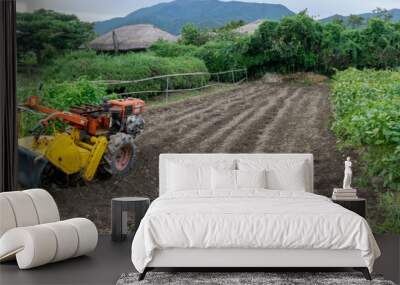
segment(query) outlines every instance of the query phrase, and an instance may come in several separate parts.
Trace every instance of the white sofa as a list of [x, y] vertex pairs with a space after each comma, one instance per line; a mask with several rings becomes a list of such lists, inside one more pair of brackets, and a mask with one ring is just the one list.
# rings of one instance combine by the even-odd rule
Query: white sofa
[[94, 250], [96, 247], [98, 239], [98, 233], [95, 225], [90, 220], [83, 218], [77, 218], [61, 221], [56, 203], [52, 197], [47, 191], [40, 189], [31, 189], [31, 190], [8, 192], [0, 193], [0, 262], [16, 259], [20, 269], [27, 269], [62, 260], [86, 254]]

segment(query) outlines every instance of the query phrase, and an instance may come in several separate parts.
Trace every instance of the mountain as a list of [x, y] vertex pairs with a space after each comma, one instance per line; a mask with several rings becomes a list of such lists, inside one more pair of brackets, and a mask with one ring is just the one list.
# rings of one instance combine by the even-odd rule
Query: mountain
[[224, 2], [217, 0], [177, 0], [172, 2], [162, 3], [149, 7], [140, 9], [133, 12], [124, 17], [120, 17], [95, 23], [95, 33], [103, 34], [115, 28], [126, 25], [135, 24], [152, 24], [161, 29], [176, 35], [180, 33], [182, 26], [186, 23], [190, 22], [198, 26], [206, 28], [214, 28], [222, 26], [227, 22], [233, 20], [243, 20], [246, 22], [251, 22], [260, 19], [278, 20], [285, 16], [294, 15], [294, 13], [284, 6], [279, 4], [252, 3], [235, 1]]
[[[343, 20], [345, 23], [348, 17], [348, 16], [337, 15], [333, 15], [333, 16], [328, 17], [320, 20], [321, 23], [327, 23], [337, 19]], [[400, 9], [392, 9], [387, 11], [392, 15], [392, 19], [390, 19], [394, 22], [396, 22], [400, 21]], [[365, 13], [357, 15], [362, 17], [366, 20], [374, 16], [374, 14], [372, 13]]]

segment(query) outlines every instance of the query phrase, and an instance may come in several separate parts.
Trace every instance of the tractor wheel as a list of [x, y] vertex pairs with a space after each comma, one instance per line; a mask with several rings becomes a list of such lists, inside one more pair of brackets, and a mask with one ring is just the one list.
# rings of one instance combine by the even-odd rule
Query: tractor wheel
[[136, 148], [133, 137], [127, 134], [123, 133], [117, 133], [117, 134], [110, 136], [106, 152], [105, 151], [103, 162], [103, 168], [106, 173], [110, 175], [114, 175], [121, 176], [125, 175], [132, 169], [135, 162], [136, 154]]

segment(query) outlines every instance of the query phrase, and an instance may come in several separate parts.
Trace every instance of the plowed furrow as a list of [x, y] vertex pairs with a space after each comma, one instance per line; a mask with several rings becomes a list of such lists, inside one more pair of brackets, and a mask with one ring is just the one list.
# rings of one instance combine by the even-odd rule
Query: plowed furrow
[[[237, 101], [233, 104], [223, 105], [218, 108], [216, 108], [207, 114], [203, 117], [201, 122], [195, 125], [194, 124], [190, 124], [185, 127], [186, 131], [181, 131], [178, 135], [176, 142], [174, 144], [175, 147], [179, 148], [180, 151], [185, 150], [193, 152], [194, 151], [199, 152], [199, 147], [200, 143], [204, 140], [211, 134], [216, 132], [228, 122], [232, 121], [236, 116], [251, 107], [251, 99], [249, 100], [245, 100]], [[258, 91], [250, 97], [258, 97], [262, 91]]]
[[285, 89], [281, 91], [276, 101], [266, 109], [261, 109], [258, 113], [254, 115], [253, 119], [242, 126], [242, 130], [232, 138], [231, 138], [222, 146], [232, 152], [254, 152], [256, 145], [266, 126], [274, 125], [279, 113], [284, 114], [288, 111], [290, 111], [290, 107], [301, 98], [301, 88], [294, 91]]
[[[296, 89], [289, 100], [279, 109], [277, 111], [271, 122], [263, 127], [260, 131], [257, 139], [254, 143], [253, 152], [282, 152], [282, 145], [285, 141], [284, 140], [284, 136], [289, 133], [288, 131], [282, 123], [284, 121], [293, 116], [297, 110], [296, 109], [300, 100], [305, 98], [304, 95], [304, 88], [302, 87]], [[277, 141], [277, 145], [272, 145], [270, 141]], [[296, 120], [290, 120], [293, 122]]]
[[[227, 122], [224, 126], [222, 126], [213, 133], [210, 133], [209, 136], [202, 140], [198, 148], [200, 152], [213, 152], [220, 151], [220, 147], [226, 139], [230, 137], [239, 127], [242, 123], [250, 119], [257, 111], [260, 107], [265, 105], [270, 106], [274, 101], [273, 93], [278, 89], [274, 88], [268, 91], [272, 94], [261, 94], [256, 98], [253, 99], [251, 103], [251, 107], [243, 111], [235, 116], [232, 120]], [[261, 102], [257, 100], [261, 97]]]
[[196, 128], [200, 128], [205, 123], [218, 119], [225, 114], [230, 114], [235, 106], [244, 107], [243, 102], [250, 101], [264, 91], [260, 90], [247, 97], [246, 101], [242, 100], [232, 100], [228, 96], [224, 102], [219, 101], [214, 103], [203, 109], [201, 109], [176, 120], [171, 120], [167, 117], [165, 122], [153, 128], [146, 127], [146, 131], [140, 140], [145, 140], [147, 144], [152, 144], [153, 142], [166, 143], [164, 140], [170, 140], [171, 135], [174, 135], [178, 139], [183, 139], [183, 136], [191, 136], [191, 134]]
[[[315, 134], [319, 131], [316, 128], [316, 123], [318, 119], [316, 111], [318, 110], [321, 101], [319, 99], [322, 97], [313, 90], [312, 90], [307, 93], [305, 97], [296, 109], [294, 113], [293, 121], [289, 122], [284, 122], [287, 129], [287, 133], [285, 135], [285, 141], [286, 143], [285, 148], [290, 152], [301, 152], [308, 153], [312, 152], [313, 148], [312, 147]], [[297, 140], [300, 140], [304, 142], [302, 145], [297, 144]]]
[[[237, 89], [216, 93], [210, 96], [199, 97], [201, 98], [195, 97], [190, 99], [183, 102], [173, 103], [165, 107], [159, 107], [151, 108], [145, 112], [145, 119], [148, 118], [147, 128], [151, 128], [167, 121], [173, 121], [177, 120], [181, 121], [197, 112], [206, 109], [204, 108], [210, 109], [214, 107], [219, 105], [227, 100], [234, 102], [242, 100], [242, 87], [235, 88]], [[256, 92], [263, 88], [262, 86], [254, 85], [248, 87], [250, 92], [251, 93]], [[185, 103], [185, 108], [182, 108], [182, 103]]]
[[[158, 108], [154, 111], [159, 114], [146, 115], [144, 119], [148, 118], [146, 126], [146, 133], [150, 133], [157, 130], [157, 128], [166, 128], [165, 122], [169, 122], [171, 126], [179, 124], [188, 120], [192, 117], [209, 111], [225, 104], [232, 104], [243, 100], [243, 90], [239, 89], [232, 93], [218, 93], [212, 96], [201, 98], [200, 99], [194, 98], [186, 102], [182, 102], [179, 104], [175, 104], [175, 108]], [[248, 96], [251, 98], [255, 96], [263, 89], [262, 86], [254, 86], [249, 88], [254, 95]], [[187, 111], [188, 105], [192, 106], [193, 102], [195, 107], [191, 107]]]

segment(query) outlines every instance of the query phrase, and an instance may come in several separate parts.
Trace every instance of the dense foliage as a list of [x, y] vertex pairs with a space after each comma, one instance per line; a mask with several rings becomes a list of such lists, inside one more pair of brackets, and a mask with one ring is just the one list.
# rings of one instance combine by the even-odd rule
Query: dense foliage
[[240, 64], [238, 61], [241, 55], [238, 53], [237, 48], [235, 42], [229, 41], [209, 41], [204, 45], [199, 48], [193, 55], [197, 57], [204, 61], [210, 73], [211, 72], [217, 72], [231, 70], [237, 68]]
[[198, 48], [199, 47], [197, 47], [193, 45], [187, 45], [179, 44], [174, 42], [170, 42], [162, 40], [160, 40], [151, 46], [150, 51], [154, 53], [156, 56], [167, 57], [188, 56], [192, 56]]
[[[36, 95], [40, 95], [40, 104], [59, 110], [67, 110], [72, 106], [78, 106], [84, 104], [100, 104], [106, 96], [110, 96], [107, 92], [106, 86], [102, 84], [91, 82], [84, 78], [80, 78], [73, 82], [64, 82], [60, 83], [54, 82], [48, 82], [36, 88], [32, 86], [30, 91], [21, 93], [28, 96]], [[45, 114], [26, 112], [20, 112], [18, 120], [19, 122], [19, 135], [22, 136], [30, 135], [30, 130], [37, 125], [38, 121], [46, 116]], [[18, 98], [21, 101], [25, 100], [26, 96]], [[63, 126], [58, 121], [57, 126]], [[52, 128], [49, 128], [50, 133]]]
[[17, 41], [18, 57], [19, 63], [30, 65], [44, 62], [67, 50], [77, 49], [89, 40], [94, 37], [93, 24], [82, 22], [74, 15], [67, 15], [48, 10], [39, 10], [32, 13], [17, 13]]
[[354, 16], [349, 18], [351, 28], [345, 23], [341, 21], [333, 21], [323, 25], [303, 12], [295, 16], [284, 17], [280, 22], [268, 21], [262, 23], [253, 35], [241, 35], [233, 31], [230, 26], [234, 27], [241, 24], [235, 22], [225, 28], [212, 31], [203, 30], [191, 24], [185, 25], [182, 30], [182, 35], [179, 44], [156, 44], [155, 50], [159, 56], [178, 56], [180, 52], [184, 55], [190, 54], [204, 60], [210, 71], [219, 71], [239, 66], [248, 68], [250, 73], [255, 76], [262, 74], [267, 71], [284, 72], [311, 71], [332, 74], [337, 70], [343, 70], [349, 67], [364, 68], [387, 68], [400, 66], [400, 23], [395, 24], [386, 17], [373, 17], [360, 29], [360, 18]]
[[[131, 53], [115, 55], [102, 54], [98, 55], [94, 52], [90, 51], [82, 51], [78, 52], [72, 52], [54, 61], [55, 62], [44, 69], [44, 78], [51, 78], [59, 82], [66, 81], [72, 81], [84, 76], [90, 80], [133, 80], [169, 74], [174, 74], [200, 72], [207, 72], [207, 68], [203, 62], [196, 58], [184, 56], [176, 57], [160, 57], [146, 53]], [[160, 79], [133, 84], [113, 85], [114, 89], [127, 92], [149, 90], [165, 90], [166, 79]], [[202, 86], [209, 80], [209, 76], [203, 75], [201, 76], [193, 76], [172, 78], [169, 82], [169, 89], [189, 88]]]
[[302, 71], [313, 71], [331, 74], [337, 69], [342, 70], [349, 67], [366, 68], [380, 68], [395, 67], [400, 65], [400, 25], [376, 18], [370, 19], [365, 29], [349, 29], [339, 22], [334, 22], [322, 25], [305, 14], [301, 13], [293, 17], [287, 17], [279, 22], [264, 22], [259, 28], [255, 35], [250, 38], [245, 55], [247, 59], [245, 63], [253, 72], [269, 70], [285, 72]]
[[65, 82], [59, 83], [51, 82], [43, 85], [42, 91], [41, 102], [44, 105], [54, 108], [58, 110], [68, 110], [72, 106], [78, 106], [84, 104], [98, 104], [102, 103], [103, 99], [107, 94], [106, 86], [102, 84], [96, 83], [91, 82], [84, 78], [80, 78], [73, 82]]
[[335, 75], [332, 93], [332, 98], [334, 109], [334, 122], [333, 129], [339, 141], [339, 146], [352, 148], [359, 153], [364, 164], [365, 177], [367, 181], [372, 182], [378, 192], [379, 208], [376, 217], [384, 219], [379, 224], [378, 229], [385, 231], [400, 233], [400, 72], [349, 69]]
[[209, 31], [200, 29], [193, 24], [192, 23], [188, 23], [183, 26], [181, 32], [181, 37], [179, 41], [183, 44], [185, 45], [189, 45], [200, 46], [206, 43], [210, 39], [212, 35]]

